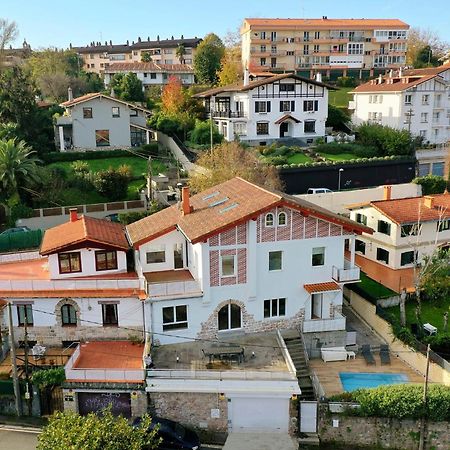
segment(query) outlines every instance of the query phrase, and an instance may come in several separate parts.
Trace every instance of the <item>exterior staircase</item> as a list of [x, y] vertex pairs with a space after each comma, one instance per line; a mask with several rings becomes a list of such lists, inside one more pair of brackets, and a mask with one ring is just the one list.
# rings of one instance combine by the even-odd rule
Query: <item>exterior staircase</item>
[[305, 352], [304, 345], [301, 334], [298, 330], [288, 330], [281, 332], [287, 348], [295, 367], [298, 381], [301, 391], [300, 400], [316, 400], [313, 385], [310, 377], [308, 356]]

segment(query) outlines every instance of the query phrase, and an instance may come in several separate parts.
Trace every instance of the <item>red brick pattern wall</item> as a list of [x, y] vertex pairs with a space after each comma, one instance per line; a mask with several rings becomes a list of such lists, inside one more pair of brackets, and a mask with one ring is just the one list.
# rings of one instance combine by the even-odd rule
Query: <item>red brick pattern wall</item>
[[317, 219], [309, 217], [305, 217], [305, 238], [316, 238], [317, 234]]
[[[233, 248], [235, 249], [210, 250], [210, 286], [227, 286], [239, 284], [243, 284], [247, 282], [247, 248]], [[236, 271], [236, 276], [221, 277], [220, 272], [221, 256], [225, 256], [227, 255], [231, 255], [235, 256], [235, 263], [237, 264]]]
[[330, 228], [330, 223], [322, 220], [318, 220], [318, 226], [317, 233], [317, 237], [328, 237], [330, 233], [329, 226]]
[[342, 234], [342, 227], [339, 226], [334, 224], [330, 224], [330, 236], [341, 236]]
[[237, 230], [237, 244], [246, 244], [247, 242], [247, 223], [242, 224], [238, 225]]
[[209, 247], [226, 246], [243, 245], [247, 243], [247, 223], [244, 223], [209, 238]]
[[220, 275], [219, 266], [219, 251], [217, 250], [213, 250], [211, 251], [210, 252], [210, 286], [219, 286], [219, 279]]
[[238, 272], [237, 277], [238, 275], [238, 284], [243, 284], [247, 282], [247, 249], [245, 248], [239, 248], [237, 256]]
[[304, 237], [304, 216], [300, 213], [297, 211], [293, 211], [292, 214], [292, 239], [303, 239]]
[[223, 246], [232, 245], [236, 245], [237, 235], [236, 237], [237, 232], [236, 227], [232, 227], [234, 228], [225, 231], [220, 234], [220, 245]]

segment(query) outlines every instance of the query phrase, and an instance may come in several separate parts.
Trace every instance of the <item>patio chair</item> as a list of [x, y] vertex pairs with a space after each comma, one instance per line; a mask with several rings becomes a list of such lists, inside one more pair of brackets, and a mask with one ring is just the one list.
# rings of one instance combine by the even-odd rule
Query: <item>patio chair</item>
[[380, 346], [380, 356], [381, 364], [383, 365], [387, 365], [391, 364], [390, 357], [390, 355], [389, 346], [384, 344]]
[[366, 345], [362, 345], [362, 354], [365, 360], [368, 365], [376, 365], [374, 357], [371, 351], [370, 345], [364, 344]]

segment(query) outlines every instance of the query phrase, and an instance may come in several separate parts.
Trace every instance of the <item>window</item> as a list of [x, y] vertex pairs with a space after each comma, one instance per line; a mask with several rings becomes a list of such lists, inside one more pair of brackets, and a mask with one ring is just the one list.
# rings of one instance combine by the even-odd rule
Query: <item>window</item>
[[264, 58], [260, 58], [260, 64], [261, 66], [265, 66], [266, 64], [266, 58], [262, 57]]
[[137, 117], [138, 115], [138, 111], [134, 109], [131, 109], [130, 112], [130, 117]]
[[286, 298], [279, 298], [275, 299], [264, 300], [264, 318], [277, 317], [286, 316]]
[[423, 123], [427, 123], [428, 121], [428, 113], [424, 112], [422, 112], [421, 115], [421, 122]]
[[81, 265], [81, 252], [73, 252], [71, 253], [59, 253], [58, 255], [59, 267], [59, 271], [61, 274], [65, 273], [82, 272]]
[[365, 253], [366, 242], [356, 239], [355, 242], [355, 251], [360, 253], [364, 255]]
[[97, 271], [118, 269], [117, 260], [117, 251], [96, 251], [95, 253], [96, 269]]
[[313, 50], [314, 53], [316, 53], [320, 52], [320, 45], [316, 45], [318, 44], [314, 45]]
[[427, 136], [427, 130], [420, 130], [419, 133], [420, 137], [424, 138], [425, 140]]
[[28, 326], [33, 326], [33, 319], [32, 304], [27, 304], [25, 305], [17, 305], [18, 322], [19, 326], [25, 326], [25, 320]]
[[157, 74], [155, 73], [150, 73], [150, 79], [156, 79], [157, 78]]
[[269, 123], [267, 122], [257, 122], [256, 126], [257, 134], [258, 135], [268, 135], [269, 133]]
[[112, 107], [112, 116], [113, 118], [117, 118], [120, 117], [120, 108], [118, 107]]
[[428, 105], [429, 103], [429, 96], [428, 94], [424, 94], [423, 96], [422, 94], [422, 105]]
[[77, 325], [77, 320], [76, 311], [73, 305], [66, 304], [61, 307], [61, 316], [62, 324], [63, 326], [72, 325]]
[[265, 217], [265, 226], [268, 227], [272, 227], [274, 224], [274, 217], [273, 213], [268, 213]]
[[277, 32], [273, 31], [271, 33], [271, 41], [276, 41], [277, 39]]
[[165, 263], [166, 261], [165, 249], [165, 245], [158, 245], [160, 246], [155, 246], [150, 249], [146, 254], [147, 265], [148, 264], [161, 263]]
[[285, 226], [287, 223], [287, 218], [286, 213], [282, 212], [281, 211], [278, 215], [278, 225], [281, 226]]
[[280, 101], [280, 112], [294, 112], [295, 110], [295, 102], [293, 101]]
[[314, 39], [320, 39], [320, 31], [316, 31], [314, 34]]
[[386, 263], [387, 265], [389, 262], [389, 252], [386, 250], [382, 248], [377, 248], [377, 253], [376, 257], [378, 261], [381, 261]]
[[109, 130], [97, 130], [95, 131], [96, 145], [98, 147], [108, 146], [110, 145], [109, 134]]
[[309, 53], [309, 45], [304, 45], [303, 48], [303, 55], [308, 55]]
[[384, 234], [389, 235], [390, 235], [391, 231], [391, 224], [387, 222], [382, 220], [378, 220], [378, 226], [377, 231]]
[[108, 303], [106, 304], [102, 304], [102, 310], [103, 326], [117, 326], [118, 324], [118, 317], [117, 304], [115, 303]]
[[360, 223], [366, 226], [367, 226], [367, 216], [363, 214], [359, 213], [357, 213], [356, 216], [356, 222]]
[[414, 236], [420, 234], [421, 228], [418, 224], [410, 224], [406, 225], [402, 225], [401, 228], [401, 237]]
[[293, 51], [286, 51], [286, 55], [289, 56], [294, 56], [295, 54], [295, 52]]
[[86, 119], [92, 119], [93, 117], [92, 108], [90, 107], [87, 107], [83, 108], [83, 118]]
[[230, 276], [234, 276], [235, 274], [235, 256], [233, 255], [222, 255], [221, 258], [221, 274], [223, 277]]
[[303, 40], [305, 41], [309, 41], [309, 36], [310, 38], [309, 31], [305, 31], [304, 33]]
[[282, 270], [282, 251], [271, 251], [273, 252], [269, 252], [269, 271], [273, 271]]
[[323, 293], [315, 293], [311, 295], [311, 318], [314, 319], [318, 319], [322, 318], [323, 308]]
[[430, 174], [430, 167], [431, 167], [430, 163], [421, 163], [418, 168], [419, 176], [420, 177], [425, 176]]
[[187, 305], [181, 305], [179, 306], [174, 306], [166, 307], [162, 308], [163, 322], [163, 331], [178, 329], [183, 329], [188, 328], [187, 309]]
[[325, 247], [317, 247], [312, 249], [312, 266], [323, 266], [325, 263]]
[[294, 92], [295, 90], [295, 85], [291, 83], [283, 83], [279, 85], [279, 91], [282, 92]]
[[181, 243], [178, 243], [174, 244], [174, 269], [181, 269], [184, 267], [183, 256], [183, 244]]
[[266, 53], [266, 45], [261, 45], [260, 48], [260, 52], [262, 53]]
[[277, 52], [277, 47], [276, 45], [272, 45], [271, 48], [271, 52], [272, 54], [276, 54]]
[[446, 219], [448, 220], [443, 220], [439, 222], [438, 221], [437, 227], [437, 231], [440, 232], [450, 230], [450, 219]]
[[269, 101], [256, 101], [255, 104], [255, 112], [258, 113], [264, 113], [271, 112], [271, 102]]
[[304, 125], [304, 132], [307, 133], [315, 133], [315, 120], [305, 120]]
[[364, 44], [362, 43], [349, 43], [348, 46], [348, 54], [351, 55], [362, 55], [364, 52]]
[[234, 122], [234, 126], [233, 124], [234, 130], [234, 134], [237, 136], [245, 136], [247, 133], [247, 124], [244, 122]]
[[444, 162], [434, 162], [432, 165], [432, 175], [440, 176], [443, 177], [444, 175]]
[[218, 313], [218, 330], [227, 330], [232, 329], [241, 328], [241, 309], [237, 304], [229, 303], [221, 308]]
[[318, 101], [316, 100], [305, 100], [303, 103], [303, 111], [307, 112], [311, 112], [318, 111]]
[[407, 252], [401, 253], [401, 260], [400, 265], [402, 266], [410, 264], [413, 264], [415, 259], [415, 252], [413, 251], [409, 251]]

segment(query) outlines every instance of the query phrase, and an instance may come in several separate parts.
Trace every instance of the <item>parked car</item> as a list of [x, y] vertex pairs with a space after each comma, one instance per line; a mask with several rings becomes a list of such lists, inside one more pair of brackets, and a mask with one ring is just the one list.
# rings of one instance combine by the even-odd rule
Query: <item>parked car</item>
[[[152, 417], [152, 420], [149, 431], [153, 430], [155, 427], [160, 426], [157, 433], [160, 438], [162, 438], [162, 442], [158, 448], [161, 450], [196, 450], [200, 449], [200, 440], [195, 432], [184, 427], [178, 423], [167, 419], [156, 417]], [[142, 421], [142, 417], [137, 417], [133, 422], [133, 426], [138, 427]]]
[[310, 188], [307, 190], [307, 194], [318, 194], [329, 193], [333, 192], [333, 191], [327, 188]]
[[26, 232], [30, 232], [32, 230], [26, 226], [18, 226], [20, 227], [15, 227], [4, 230], [0, 235], [8, 235], [16, 233]]

